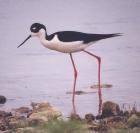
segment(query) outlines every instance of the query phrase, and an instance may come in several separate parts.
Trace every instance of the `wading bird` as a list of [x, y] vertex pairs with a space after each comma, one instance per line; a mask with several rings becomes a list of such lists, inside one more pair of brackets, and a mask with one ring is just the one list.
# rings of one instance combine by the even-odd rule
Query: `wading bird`
[[99, 104], [99, 114], [101, 113], [102, 107], [102, 97], [101, 88], [100, 77], [100, 73], [101, 59], [99, 56], [95, 55], [90, 52], [86, 51], [85, 49], [89, 46], [100, 40], [113, 37], [120, 36], [120, 33], [110, 34], [92, 34], [79, 32], [73, 31], [64, 31], [56, 32], [50, 35], [47, 34], [47, 32], [46, 27], [42, 24], [39, 23], [35, 23], [31, 25], [30, 29], [31, 33], [18, 47], [18, 48], [22, 45], [30, 38], [34, 36], [39, 38], [39, 39], [43, 46], [49, 49], [58, 51], [60, 52], [69, 54], [73, 67], [74, 71], [74, 75], [73, 92], [72, 99], [73, 107], [73, 111], [76, 115], [75, 104], [75, 92], [77, 76], [77, 71], [73, 58], [72, 53], [82, 51], [88, 54], [97, 59], [98, 63], [98, 86]]

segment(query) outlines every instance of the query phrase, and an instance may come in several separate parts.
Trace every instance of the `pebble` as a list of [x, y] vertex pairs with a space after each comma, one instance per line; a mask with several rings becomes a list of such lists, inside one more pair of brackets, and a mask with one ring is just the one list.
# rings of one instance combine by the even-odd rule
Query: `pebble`
[[5, 96], [0, 95], [0, 104], [5, 104], [7, 100]]

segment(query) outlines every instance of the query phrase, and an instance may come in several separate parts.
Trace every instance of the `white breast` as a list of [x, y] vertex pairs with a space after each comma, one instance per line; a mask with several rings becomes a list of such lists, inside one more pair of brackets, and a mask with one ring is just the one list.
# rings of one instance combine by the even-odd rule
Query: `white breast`
[[52, 49], [50, 50], [55, 50], [60, 52], [67, 53], [77, 52], [82, 50], [89, 46], [91, 44], [87, 45], [89, 44], [83, 44], [83, 41], [79, 41], [69, 42], [63, 42], [58, 39], [57, 35], [55, 35], [53, 39], [51, 41], [45, 40], [47, 39], [42, 39], [40, 38], [41, 43], [47, 48]]

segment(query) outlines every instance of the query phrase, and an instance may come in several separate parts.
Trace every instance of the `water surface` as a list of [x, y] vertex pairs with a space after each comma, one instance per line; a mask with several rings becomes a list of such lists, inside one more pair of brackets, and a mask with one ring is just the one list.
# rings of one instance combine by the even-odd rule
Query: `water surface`
[[[140, 18], [139, 14], [140, 10], [140, 0], [110, 0], [106, 1], [100, 0], [55, 0], [31, 0], [27, 1], [23, 0], [0, 0], [0, 94], [5, 96], [9, 99], [5, 105], [0, 107], [2, 109], [8, 110], [12, 108], [23, 106], [29, 106], [31, 102], [40, 102], [47, 101], [61, 110], [66, 115], [71, 112], [71, 95], [66, 94], [67, 91], [71, 91], [73, 82], [73, 70], [69, 55], [53, 51], [46, 49], [42, 46], [37, 38], [32, 38], [24, 45], [17, 50], [17, 46], [30, 34], [29, 28], [32, 23], [37, 22], [43, 23], [47, 26], [48, 34], [61, 30], [73, 30], [92, 33], [123, 33], [124, 36], [103, 40], [86, 49], [102, 58], [102, 62], [101, 79], [102, 83], [113, 84], [112, 88], [103, 90], [103, 101], [110, 100], [117, 102], [121, 105], [125, 103], [132, 105], [136, 102], [137, 107], [140, 108], [140, 81], [139, 83], [140, 75], [140, 43], [139, 39], [140, 31]], [[77, 90], [81, 90], [89, 92], [91, 91], [90, 86], [97, 83], [97, 61], [83, 52], [73, 54], [78, 71]], [[98, 103], [98, 99], [97, 90], [93, 90], [96, 92], [84, 95], [76, 96], [76, 104], [78, 113], [83, 114], [90, 112], [97, 113]]]

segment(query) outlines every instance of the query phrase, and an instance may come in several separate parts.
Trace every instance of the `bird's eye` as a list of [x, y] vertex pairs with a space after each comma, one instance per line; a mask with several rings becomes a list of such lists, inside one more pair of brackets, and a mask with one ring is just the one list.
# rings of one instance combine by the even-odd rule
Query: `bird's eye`
[[36, 30], [36, 27], [31, 28], [34, 30]]

